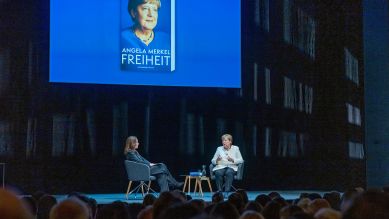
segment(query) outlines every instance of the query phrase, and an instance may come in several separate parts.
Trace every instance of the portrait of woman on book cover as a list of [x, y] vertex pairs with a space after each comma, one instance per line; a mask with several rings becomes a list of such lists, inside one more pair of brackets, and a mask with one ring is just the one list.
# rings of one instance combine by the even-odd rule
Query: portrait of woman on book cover
[[[130, 17], [130, 21], [122, 21], [122, 26], [128, 25], [121, 31], [121, 64], [122, 70], [141, 70], [145, 71], [166, 70], [172, 70], [171, 66], [172, 58], [171, 26], [171, 19], [170, 15], [167, 19], [162, 20], [163, 24], [159, 25], [159, 18], [163, 0], [123, 0], [121, 1], [128, 1], [127, 10]], [[169, 4], [165, 5], [164, 6], [169, 13], [164, 14], [171, 14]]]

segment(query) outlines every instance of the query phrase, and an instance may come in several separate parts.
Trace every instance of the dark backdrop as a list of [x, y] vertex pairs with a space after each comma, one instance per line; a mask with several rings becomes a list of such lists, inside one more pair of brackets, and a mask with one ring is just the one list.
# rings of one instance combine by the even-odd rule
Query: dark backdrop
[[[140, 141], [140, 152], [151, 162], [165, 162], [177, 178], [191, 170], [200, 169], [203, 164], [208, 165], [223, 133], [231, 133], [234, 137], [234, 144], [239, 145], [246, 164], [244, 180], [237, 185], [250, 190], [267, 189], [313, 189], [342, 190], [350, 187], [365, 186], [365, 160], [348, 158], [348, 141], [353, 138], [363, 143], [363, 127], [354, 127], [347, 123], [347, 111], [344, 104], [351, 99], [361, 103], [360, 107], [363, 111], [363, 83], [358, 88], [350, 90], [344, 75], [343, 46], [351, 46], [363, 67], [361, 35], [361, 4], [353, 2], [317, 1], [309, 3], [307, 9], [317, 21], [316, 37], [317, 57], [313, 60], [282, 40], [282, 1], [269, 1], [270, 31], [265, 32], [254, 24], [256, 0], [242, 1], [242, 89], [122, 86], [48, 83], [49, 43], [49, 0], [2, 0], [0, 4], [0, 152], [1, 160], [7, 163], [6, 183], [30, 193], [39, 189], [55, 193], [66, 193], [75, 190], [85, 192], [124, 192], [127, 184], [122, 153], [125, 140], [128, 135], [137, 135]], [[284, 75], [313, 87], [313, 108], [311, 114], [284, 108]], [[265, 84], [264, 67], [271, 69], [271, 104], [265, 104]], [[296, 153], [283, 153], [285, 133], [292, 133]], [[345, 22], [350, 16], [356, 21], [348, 29]], [[258, 75], [254, 78], [254, 63], [258, 63]], [[304, 1], [295, 1], [303, 6], [308, 4]], [[304, 140], [296, 140], [301, 133]], [[258, 96], [254, 98], [255, 89]], [[270, 154], [264, 153], [268, 149]]]

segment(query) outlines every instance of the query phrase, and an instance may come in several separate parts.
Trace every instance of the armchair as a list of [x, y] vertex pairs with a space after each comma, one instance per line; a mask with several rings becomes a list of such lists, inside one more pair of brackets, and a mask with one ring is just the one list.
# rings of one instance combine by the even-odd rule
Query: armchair
[[[238, 163], [238, 170], [234, 176], [234, 180], [235, 180], [239, 181], [243, 179], [244, 165], [244, 163], [240, 163], [239, 165]], [[210, 176], [211, 179], [214, 180], [215, 180], [215, 176], [213, 172], [213, 168], [217, 165], [215, 165], [211, 163], [209, 166]], [[236, 191], [236, 189], [233, 185], [232, 188], [233, 189]]]
[[[156, 177], [150, 175], [150, 168], [148, 165], [131, 161], [125, 160], [125, 166], [129, 182], [126, 194], [126, 199], [128, 199], [128, 196], [134, 192], [135, 192], [135, 195], [140, 189], [142, 192], [142, 196], [144, 196], [145, 190], [146, 188], [146, 195], [150, 191], [155, 192], [154, 190], [150, 188], [151, 182], [152, 181], [156, 179]], [[136, 187], [130, 191], [131, 187], [133, 181], [138, 181], [141, 183]], [[148, 181], [148, 184], [145, 183], [145, 181]]]

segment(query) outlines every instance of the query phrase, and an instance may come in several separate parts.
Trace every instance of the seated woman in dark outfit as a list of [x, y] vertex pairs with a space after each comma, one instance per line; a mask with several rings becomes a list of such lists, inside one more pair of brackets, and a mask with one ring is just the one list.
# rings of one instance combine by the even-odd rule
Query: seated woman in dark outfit
[[169, 185], [176, 188], [179, 188], [183, 186], [183, 182], [177, 182], [171, 174], [165, 164], [161, 163], [152, 163], [147, 160], [140, 155], [137, 151], [139, 144], [138, 140], [136, 136], [129, 136], [126, 141], [126, 144], [124, 149], [124, 153], [125, 155], [127, 160], [145, 164], [150, 166], [150, 174], [156, 177], [159, 185], [160, 187], [160, 192], [167, 191], [169, 191]]

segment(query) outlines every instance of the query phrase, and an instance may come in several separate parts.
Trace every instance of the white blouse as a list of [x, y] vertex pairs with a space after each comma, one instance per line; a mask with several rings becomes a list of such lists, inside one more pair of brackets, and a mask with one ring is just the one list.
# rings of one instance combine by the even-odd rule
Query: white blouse
[[[225, 167], [229, 167], [236, 171], [238, 170], [238, 165], [236, 165], [244, 162], [238, 146], [232, 145], [230, 149], [226, 150], [223, 146], [219, 146], [216, 151], [211, 161], [213, 163], [212, 164], [216, 165], [213, 169], [213, 171], [225, 168]], [[231, 162], [227, 160], [228, 156], [234, 160], [234, 162]], [[217, 164], [216, 161], [220, 155], [221, 159]]]

